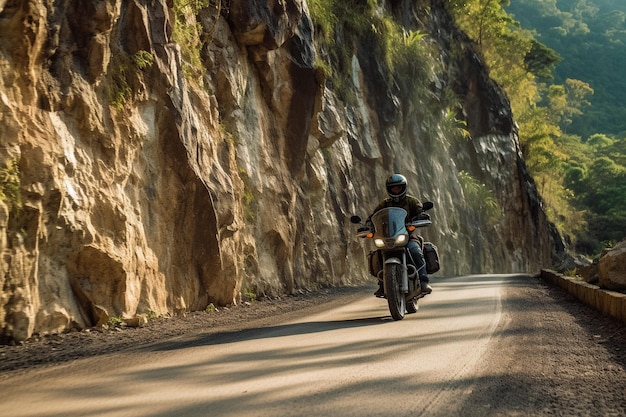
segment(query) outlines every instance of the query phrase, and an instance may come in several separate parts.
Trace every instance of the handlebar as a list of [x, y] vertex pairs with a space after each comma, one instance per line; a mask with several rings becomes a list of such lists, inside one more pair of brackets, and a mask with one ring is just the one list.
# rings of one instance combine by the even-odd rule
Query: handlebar
[[[414, 230], [410, 227], [417, 228], [426, 227], [431, 225], [432, 221], [429, 219], [415, 219], [412, 221], [406, 223], [406, 226], [409, 231]], [[375, 230], [373, 226], [365, 225], [358, 228], [355, 236], [363, 238], [371, 237]]]
[[[409, 221], [405, 223], [407, 230], [411, 232], [417, 228], [430, 226], [432, 222], [428, 213], [425, 213], [426, 210], [430, 210], [433, 206], [433, 202], [425, 202], [423, 206], [423, 212]], [[359, 224], [360, 226], [357, 230], [356, 237], [367, 238], [373, 237], [373, 233], [375, 232], [373, 225], [369, 218], [363, 225], [361, 217], [355, 215], [350, 217], [350, 221], [355, 224]], [[405, 214], [407, 212], [403, 210]]]
[[429, 219], [419, 219], [421, 220], [414, 221], [407, 223], [407, 227], [409, 226], [413, 226], [417, 228], [424, 227], [428, 226], [432, 224], [432, 221]]
[[364, 227], [359, 227], [357, 230], [356, 236], [358, 237], [365, 238], [369, 235], [374, 232], [374, 228], [373, 227], [363, 226]]

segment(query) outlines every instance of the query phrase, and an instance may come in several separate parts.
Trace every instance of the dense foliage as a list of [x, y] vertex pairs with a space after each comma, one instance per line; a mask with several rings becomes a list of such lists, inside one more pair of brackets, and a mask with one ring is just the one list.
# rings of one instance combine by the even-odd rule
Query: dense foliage
[[610, 0], [519, 0], [510, 5], [508, 0], [450, 0], [446, 3], [459, 24], [479, 46], [490, 68], [492, 77], [503, 86], [510, 98], [515, 117], [520, 127], [520, 138], [527, 163], [547, 204], [548, 214], [567, 238], [571, 239], [578, 250], [589, 255], [597, 254], [602, 248], [626, 237], [626, 132], [626, 109], [621, 103], [626, 86], [621, 76], [621, 69], [626, 63], [626, 5]]
[[623, 69], [626, 65], [626, 2], [613, 0], [514, 0], [507, 9], [524, 27], [535, 30], [537, 38], [562, 56], [563, 60], [555, 66], [554, 74], [555, 82], [562, 83], [569, 77], [585, 81], [594, 89], [594, 96], [589, 98], [591, 106], [582, 114], [575, 116], [567, 132], [586, 138], [597, 132], [623, 136], [626, 134], [626, 108], [623, 103], [626, 92], [626, 81], [623, 76]]

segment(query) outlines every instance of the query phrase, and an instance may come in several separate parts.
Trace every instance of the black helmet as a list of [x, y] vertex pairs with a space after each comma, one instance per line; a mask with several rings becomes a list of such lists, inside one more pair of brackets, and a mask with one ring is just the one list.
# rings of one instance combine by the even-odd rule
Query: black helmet
[[[406, 178], [402, 175], [398, 174], [392, 174], [386, 181], [386, 189], [389, 196], [396, 202], [405, 197], [407, 192], [407, 182]], [[391, 189], [397, 186], [401, 186], [401, 190], [394, 192]]]

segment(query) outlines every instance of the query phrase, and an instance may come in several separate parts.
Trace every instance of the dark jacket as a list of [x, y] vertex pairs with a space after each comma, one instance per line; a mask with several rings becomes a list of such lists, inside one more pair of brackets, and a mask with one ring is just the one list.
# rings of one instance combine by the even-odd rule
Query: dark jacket
[[403, 208], [407, 211], [408, 215], [407, 217], [410, 219], [419, 215], [423, 210], [422, 204], [419, 199], [415, 197], [407, 194], [404, 198], [397, 202], [394, 202], [392, 198], [387, 198], [380, 202], [377, 207], [373, 210], [372, 215], [383, 208], [392, 207], [398, 207]]

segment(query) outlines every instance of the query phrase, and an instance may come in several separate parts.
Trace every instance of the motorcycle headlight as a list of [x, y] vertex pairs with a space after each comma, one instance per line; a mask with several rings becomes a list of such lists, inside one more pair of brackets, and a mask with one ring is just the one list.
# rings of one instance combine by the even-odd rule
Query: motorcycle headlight
[[378, 247], [384, 247], [385, 245], [385, 243], [383, 239], [378, 238], [374, 240], [375, 245]]
[[405, 243], [407, 239], [407, 235], [403, 234], [401, 234], [396, 238], [396, 242], [395, 240], [396, 245], [401, 245], [405, 244]]

